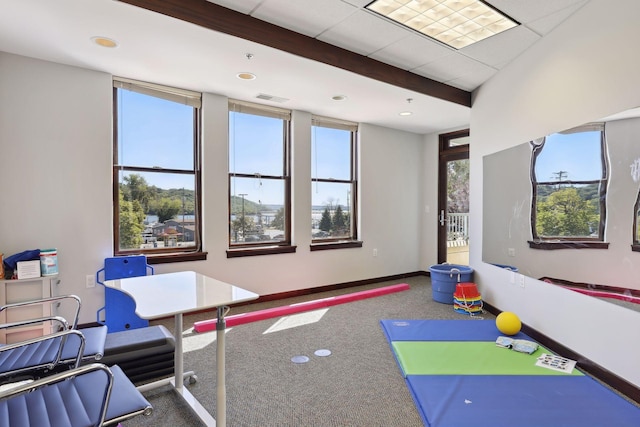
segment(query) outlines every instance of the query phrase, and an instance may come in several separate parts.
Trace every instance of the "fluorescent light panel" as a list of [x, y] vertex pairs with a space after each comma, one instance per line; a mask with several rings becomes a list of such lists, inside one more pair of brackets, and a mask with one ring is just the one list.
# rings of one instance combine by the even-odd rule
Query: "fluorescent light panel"
[[370, 10], [400, 24], [457, 49], [462, 48], [518, 25], [518, 23], [494, 8], [479, 0], [376, 0], [365, 7]]

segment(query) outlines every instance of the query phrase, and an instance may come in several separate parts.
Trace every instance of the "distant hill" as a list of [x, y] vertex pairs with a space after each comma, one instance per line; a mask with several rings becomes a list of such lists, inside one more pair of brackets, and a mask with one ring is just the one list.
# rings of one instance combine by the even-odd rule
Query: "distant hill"
[[[258, 213], [260, 211], [270, 210], [273, 207], [270, 205], [262, 205], [258, 203], [252, 201], [245, 198], [244, 201], [244, 209], [245, 215], [250, 215]], [[231, 196], [231, 214], [241, 215], [242, 213], [243, 200], [242, 197], [236, 196]]]

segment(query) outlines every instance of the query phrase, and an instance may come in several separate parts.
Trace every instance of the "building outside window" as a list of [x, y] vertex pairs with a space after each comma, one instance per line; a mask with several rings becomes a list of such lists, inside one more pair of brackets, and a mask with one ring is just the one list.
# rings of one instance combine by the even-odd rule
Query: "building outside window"
[[356, 150], [357, 124], [340, 120], [323, 117], [316, 116], [312, 117], [312, 174], [311, 178], [312, 190], [312, 242], [317, 243], [357, 239], [357, 173]]
[[565, 245], [572, 242], [603, 242], [606, 222], [606, 193], [608, 177], [608, 167], [604, 123], [594, 123], [551, 135], [532, 142], [532, 156], [531, 173], [533, 189], [532, 214], [532, 233], [535, 240], [530, 243], [543, 242]]
[[114, 255], [136, 254], [178, 256], [201, 251], [200, 138], [200, 115], [201, 97], [199, 93], [121, 78], [114, 78], [114, 119], [113, 191], [114, 197]]
[[278, 246], [289, 246], [291, 242], [290, 195], [290, 122], [291, 114], [288, 110], [240, 101], [229, 100], [229, 246], [231, 250], [247, 250]]

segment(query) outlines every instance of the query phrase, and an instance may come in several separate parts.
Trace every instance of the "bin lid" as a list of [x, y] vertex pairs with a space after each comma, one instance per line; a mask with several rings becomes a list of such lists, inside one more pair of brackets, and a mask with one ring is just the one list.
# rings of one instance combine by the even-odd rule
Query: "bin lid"
[[462, 274], [466, 274], [475, 271], [469, 266], [453, 264], [437, 264], [430, 266], [430, 271], [440, 273], [451, 273], [454, 269], [459, 271]]

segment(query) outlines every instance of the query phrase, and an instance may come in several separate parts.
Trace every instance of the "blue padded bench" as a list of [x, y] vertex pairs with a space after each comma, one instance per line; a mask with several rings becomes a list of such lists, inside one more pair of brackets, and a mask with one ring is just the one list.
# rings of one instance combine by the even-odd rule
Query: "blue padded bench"
[[100, 362], [110, 366], [116, 364], [120, 367], [131, 381], [135, 383], [145, 380], [154, 379], [172, 375], [174, 370], [175, 337], [162, 324], [147, 327], [116, 332], [107, 334], [105, 344], [104, 355]]
[[114, 424], [140, 414], [149, 415], [153, 408], [117, 366], [109, 368], [102, 364], [95, 363], [44, 377], [33, 382], [19, 385], [8, 390], [0, 391], [0, 425], [8, 427], [55, 426], [83, 427], [90, 426], [101, 426], [105, 424]]

